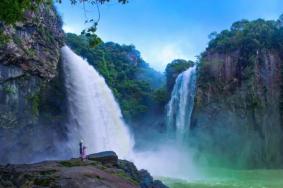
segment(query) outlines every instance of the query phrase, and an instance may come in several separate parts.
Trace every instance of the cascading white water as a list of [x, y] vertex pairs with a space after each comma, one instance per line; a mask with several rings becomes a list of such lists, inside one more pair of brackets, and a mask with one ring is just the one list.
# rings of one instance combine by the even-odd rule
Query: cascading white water
[[84, 60], [73, 52], [69, 47], [66, 46], [62, 48], [64, 75], [65, 73], [65, 83], [68, 97], [69, 119], [69, 128], [70, 146], [74, 154], [77, 155], [78, 151], [78, 142], [82, 139], [87, 147], [87, 152], [90, 153], [111, 150], [115, 151], [119, 157], [124, 158], [132, 151], [133, 143], [128, 129], [122, 119], [122, 115], [119, 107], [111, 91], [105, 82], [104, 78], [99, 75], [97, 71]]
[[194, 66], [185, 71], [178, 76], [175, 83], [174, 88], [171, 95], [171, 99], [167, 106], [167, 126], [168, 130], [166, 136], [164, 136], [162, 143], [158, 143], [159, 145], [152, 150], [143, 152], [136, 152], [134, 160], [135, 164], [140, 168], [144, 168], [149, 170], [153, 175], [160, 176], [177, 178], [186, 179], [198, 179], [200, 176], [198, 171], [194, 164], [192, 155], [193, 151], [183, 142], [185, 135], [189, 132], [191, 114], [193, 109], [196, 85], [196, 66]]
[[178, 76], [175, 82], [175, 84], [173, 90], [171, 94], [171, 98], [168, 104], [167, 109], [167, 125], [168, 133], [170, 134], [175, 133], [175, 134], [177, 141], [182, 141], [186, 133], [189, 131], [190, 123], [191, 116], [194, 104], [195, 91], [196, 85], [196, 66], [194, 66], [180, 74]]

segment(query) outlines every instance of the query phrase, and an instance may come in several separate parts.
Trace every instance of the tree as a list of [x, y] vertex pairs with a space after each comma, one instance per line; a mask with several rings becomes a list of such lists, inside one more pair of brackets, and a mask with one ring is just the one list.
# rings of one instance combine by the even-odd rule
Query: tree
[[245, 20], [238, 21], [232, 24], [231, 29], [233, 31], [240, 31], [244, 29], [247, 25], [249, 22], [250, 21], [243, 19]]
[[215, 31], [213, 32], [211, 32], [208, 36], [209, 39], [211, 40], [216, 38], [217, 36], [217, 32]]

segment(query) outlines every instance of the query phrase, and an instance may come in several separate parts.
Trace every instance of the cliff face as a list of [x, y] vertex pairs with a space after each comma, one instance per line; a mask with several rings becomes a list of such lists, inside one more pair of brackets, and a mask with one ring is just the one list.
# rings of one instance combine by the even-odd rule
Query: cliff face
[[36, 11], [27, 11], [24, 16], [24, 20], [11, 25], [6, 25], [0, 21], [1, 40], [0, 49], [0, 141], [2, 144], [0, 146], [0, 162], [29, 162], [34, 160], [41, 155], [48, 157], [48, 154], [56, 152], [53, 142], [64, 138], [64, 135], [59, 135], [60, 129], [64, 129], [62, 125], [64, 112], [64, 95], [60, 74], [60, 67], [58, 64], [60, 60], [60, 49], [63, 44], [63, 36], [62, 23], [55, 10], [51, 5], [41, 4]]
[[195, 108], [192, 117], [192, 121], [191, 128], [193, 133], [192, 138], [196, 138], [197, 141], [193, 143], [198, 149], [198, 158], [210, 164], [239, 167], [278, 167], [282, 165], [283, 157], [282, 145], [283, 129], [281, 119], [282, 113], [280, 110], [281, 92], [283, 79], [281, 70], [283, 65], [283, 60], [278, 49], [260, 49], [246, 56], [239, 50], [227, 53], [221, 53], [209, 50], [204, 54], [199, 67], [199, 71], [197, 83], [197, 90], [195, 102]]

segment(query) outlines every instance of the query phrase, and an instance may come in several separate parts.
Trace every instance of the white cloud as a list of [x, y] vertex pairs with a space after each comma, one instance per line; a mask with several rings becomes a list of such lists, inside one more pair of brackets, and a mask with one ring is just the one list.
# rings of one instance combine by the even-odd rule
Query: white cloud
[[63, 26], [63, 30], [67, 33], [73, 33], [80, 34], [81, 30], [80, 28], [82, 27], [78, 26], [73, 26], [65, 24]]
[[147, 61], [154, 68], [159, 71], [164, 71], [166, 65], [175, 59], [195, 60], [194, 55], [196, 54], [192, 47], [187, 44], [183, 42], [176, 42], [169, 41], [171, 42], [165, 43], [160, 42], [156, 44], [151, 44], [147, 49], [143, 50], [144, 49], [139, 49], [141, 52], [142, 56], [146, 62]]

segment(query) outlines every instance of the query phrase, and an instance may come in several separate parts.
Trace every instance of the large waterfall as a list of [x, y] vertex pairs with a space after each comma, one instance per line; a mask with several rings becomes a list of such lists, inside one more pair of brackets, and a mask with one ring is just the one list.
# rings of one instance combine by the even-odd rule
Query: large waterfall
[[70, 48], [66, 46], [62, 48], [64, 73], [65, 75], [65, 83], [68, 97], [69, 119], [69, 128], [70, 146], [75, 156], [78, 152], [78, 144], [81, 139], [87, 147], [87, 152], [90, 153], [98, 152], [108, 150], [113, 150], [122, 158], [126, 157], [132, 149], [133, 143], [129, 132], [125, 124], [122, 119], [122, 115], [119, 107], [111, 91], [105, 82], [104, 78], [99, 75], [97, 71], [84, 60], [73, 52]]
[[174, 138], [175, 136], [178, 142], [184, 139], [185, 134], [189, 131], [191, 115], [192, 113], [194, 102], [196, 83], [196, 67], [195, 65], [177, 76], [170, 100], [167, 107], [167, 128], [169, 134], [175, 133]]

